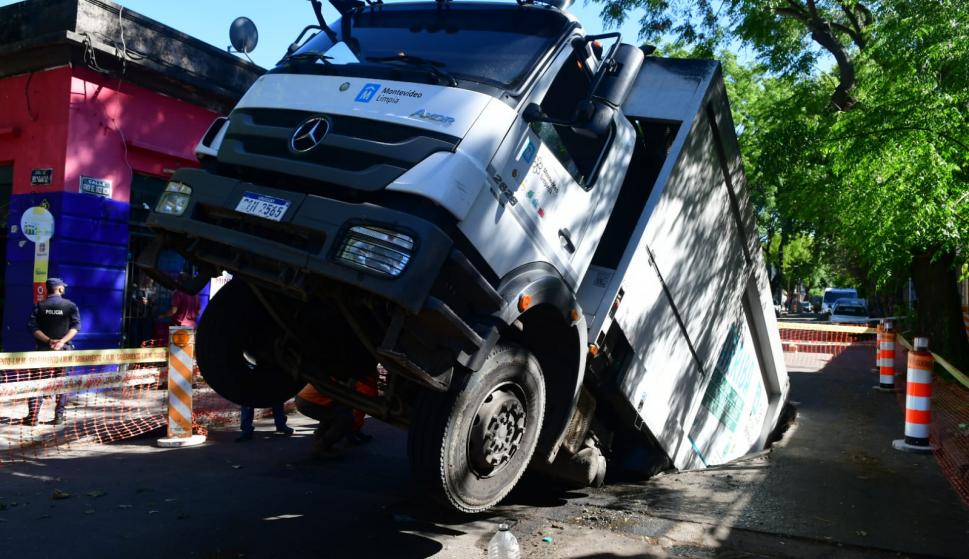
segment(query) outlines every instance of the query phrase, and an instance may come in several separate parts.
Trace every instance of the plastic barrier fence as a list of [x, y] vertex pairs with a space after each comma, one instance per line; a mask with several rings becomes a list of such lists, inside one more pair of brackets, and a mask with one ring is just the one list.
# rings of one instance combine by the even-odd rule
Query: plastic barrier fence
[[[969, 392], [963, 382], [967, 377], [943, 359], [939, 360], [937, 355], [933, 354], [937, 363], [958, 382], [949, 381], [940, 375], [935, 375], [932, 384], [932, 418], [930, 426], [930, 442], [934, 448], [934, 454], [947, 478], [965, 503], [969, 504]], [[896, 366], [904, 366], [912, 349], [911, 341], [899, 334]], [[896, 379], [898, 405], [904, 409], [906, 402], [906, 376], [901, 376]]]
[[[168, 353], [165, 348], [146, 347], [138, 349], [87, 350], [81, 351], [0, 353], [0, 463], [42, 457], [49, 452], [62, 450], [72, 443], [85, 442], [106, 443], [139, 436], [165, 427], [167, 419], [167, 367]], [[195, 402], [193, 430], [203, 433], [206, 426], [238, 422], [238, 407], [219, 397], [195, 373], [193, 382]]]
[[[785, 354], [785, 361], [791, 373], [803, 372], [808, 373], [824, 370], [833, 372], [845, 368], [870, 370], [872, 386], [880, 384], [875, 341], [876, 329], [862, 326], [840, 326], [818, 323], [779, 322], [779, 329]], [[931, 405], [932, 413], [929, 431], [934, 456], [957, 493], [969, 504], [969, 377], [957, 370], [941, 356], [934, 354], [936, 365], [946, 371], [949, 375], [934, 375], [931, 392]], [[899, 333], [896, 337], [894, 360], [894, 390], [897, 402], [888, 405], [899, 405], [898, 428], [902, 433], [906, 400], [906, 376], [908, 353], [912, 348], [910, 339]], [[891, 401], [890, 395], [886, 395], [886, 401]], [[887, 447], [892, 441], [885, 441]]]

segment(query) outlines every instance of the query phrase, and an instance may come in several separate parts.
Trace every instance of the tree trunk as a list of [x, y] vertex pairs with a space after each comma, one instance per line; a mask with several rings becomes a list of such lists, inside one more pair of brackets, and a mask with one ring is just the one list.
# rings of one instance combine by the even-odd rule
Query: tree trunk
[[915, 335], [928, 337], [930, 349], [947, 360], [963, 372], [969, 372], [969, 338], [967, 338], [961, 315], [961, 301], [957, 286], [958, 274], [956, 264], [956, 256], [953, 252], [941, 253], [935, 247], [923, 254], [914, 255], [912, 266], [912, 278], [917, 297], [917, 323]]

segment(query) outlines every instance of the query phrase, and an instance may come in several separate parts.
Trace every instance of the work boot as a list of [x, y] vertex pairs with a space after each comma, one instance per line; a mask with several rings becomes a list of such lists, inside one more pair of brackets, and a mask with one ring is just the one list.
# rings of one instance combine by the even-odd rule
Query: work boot
[[27, 415], [22, 420], [22, 424], [26, 426], [36, 426], [38, 422], [37, 416], [33, 415]]
[[357, 446], [368, 443], [372, 441], [373, 437], [370, 435], [365, 434], [359, 431], [355, 431], [357, 432], [352, 432], [347, 435], [347, 442], [352, 445]]
[[277, 429], [276, 432], [277, 435], [285, 436], [289, 436], [293, 434], [294, 433], [294, 429], [290, 427], [286, 426]]
[[49, 423], [51, 425], [60, 425], [64, 423], [65, 421], [64, 414], [62, 413], [56, 413], [54, 417]]

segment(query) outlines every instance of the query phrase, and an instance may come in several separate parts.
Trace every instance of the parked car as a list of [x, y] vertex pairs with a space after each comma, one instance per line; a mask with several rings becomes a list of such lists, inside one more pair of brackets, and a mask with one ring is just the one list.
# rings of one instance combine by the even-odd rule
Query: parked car
[[814, 309], [812, 303], [809, 301], [805, 300], [800, 303], [800, 306], [801, 312], [808, 313], [813, 313]]
[[852, 298], [842, 298], [835, 302], [831, 311], [830, 321], [835, 324], [867, 324], [869, 320], [869, 314], [866, 301], [862, 299]]
[[845, 298], [857, 298], [858, 296], [857, 290], [853, 288], [826, 288], [823, 295], [820, 311], [823, 314], [827, 314], [831, 312], [834, 304], [839, 300]]

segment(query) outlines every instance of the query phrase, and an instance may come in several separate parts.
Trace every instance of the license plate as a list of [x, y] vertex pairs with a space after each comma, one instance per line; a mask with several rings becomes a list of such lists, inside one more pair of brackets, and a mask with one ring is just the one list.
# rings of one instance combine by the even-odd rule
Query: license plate
[[291, 203], [287, 200], [270, 196], [249, 192], [245, 192], [242, 198], [235, 209], [236, 211], [274, 221], [280, 221]]

